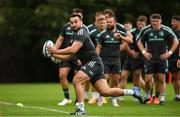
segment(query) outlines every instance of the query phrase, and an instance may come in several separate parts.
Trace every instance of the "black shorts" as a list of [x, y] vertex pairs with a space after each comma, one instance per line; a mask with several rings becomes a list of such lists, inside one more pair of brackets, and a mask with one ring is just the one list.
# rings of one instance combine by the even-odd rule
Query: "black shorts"
[[123, 70], [135, 71], [135, 70], [139, 69], [143, 69], [144, 65], [144, 57], [141, 55], [136, 58], [132, 58], [132, 57], [128, 55], [125, 60], [125, 61], [123, 65]]
[[59, 68], [68, 67], [73, 68], [75, 70], [80, 70], [80, 66], [78, 66], [78, 64], [74, 61], [63, 61], [59, 64]]
[[122, 69], [125, 70], [131, 71], [131, 62], [132, 58], [130, 56], [126, 56], [126, 58], [123, 64], [123, 65]]
[[94, 60], [88, 61], [85, 65], [81, 66], [80, 70], [87, 74], [90, 78], [90, 83], [91, 81], [92, 85], [94, 85], [96, 81], [100, 79], [104, 79], [105, 78], [104, 75], [104, 67], [102, 61], [101, 62], [100, 57], [98, 60]]
[[172, 73], [180, 71], [180, 68], [177, 67], [177, 59], [172, 59], [174, 58], [168, 60], [168, 67], [170, 72]]
[[157, 61], [157, 59], [155, 60], [151, 59], [153, 60], [145, 60], [144, 65], [145, 72], [146, 74], [159, 73], [167, 73], [168, 71], [168, 61], [166, 60], [162, 60], [158, 59]]
[[116, 73], [121, 73], [121, 63], [120, 58], [106, 58], [104, 59], [103, 60], [104, 68], [104, 72], [105, 74]]

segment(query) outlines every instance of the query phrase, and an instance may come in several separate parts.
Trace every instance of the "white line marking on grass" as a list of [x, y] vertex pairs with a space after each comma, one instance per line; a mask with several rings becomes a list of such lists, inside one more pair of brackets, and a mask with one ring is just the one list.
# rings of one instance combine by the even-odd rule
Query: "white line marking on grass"
[[13, 106], [17, 106], [23, 108], [28, 108], [35, 109], [46, 110], [56, 112], [65, 114], [69, 114], [69, 112], [59, 110], [50, 108], [43, 107], [35, 106], [21, 105], [22, 106], [18, 105], [18, 102], [17, 104], [8, 102], [0, 101], [0, 104], [8, 105]]
[[[37, 109], [41, 110], [45, 110], [55, 112], [66, 114], [68, 114], [69, 116], [68, 117], [73, 115], [69, 115], [71, 113], [68, 112], [55, 109], [43, 107], [35, 106], [31, 106], [25, 105], [21, 103], [12, 103], [8, 102], [0, 101], [0, 104], [12, 106], [15, 106], [23, 108]], [[100, 116], [87, 115], [83, 115], [83, 117], [112, 117], [110, 116], [102, 116], [104, 115]], [[180, 117], [178, 116], [140, 116], [143, 117]], [[128, 117], [140, 117], [138, 116], [125, 116]], [[125, 117], [123, 116], [112, 116], [115, 117]], [[16, 117], [15, 115], [14, 117]]]
[[[44, 110], [56, 112], [66, 114], [70, 116], [73, 116], [69, 114], [71, 113], [68, 112], [55, 109], [43, 107], [35, 106], [31, 106], [25, 105], [21, 103], [17, 102], [19, 103], [12, 103], [8, 102], [0, 101], [0, 104], [12, 106], [15, 106], [23, 108], [35, 109]], [[102, 117], [100, 116], [94, 116], [82, 115], [85, 117]]]

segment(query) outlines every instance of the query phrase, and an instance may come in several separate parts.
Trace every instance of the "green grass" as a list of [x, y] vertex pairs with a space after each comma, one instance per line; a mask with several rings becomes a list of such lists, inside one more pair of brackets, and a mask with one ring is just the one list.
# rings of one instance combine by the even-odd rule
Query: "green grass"
[[[47, 108], [54, 109], [61, 111], [70, 112], [74, 111], [75, 107], [73, 104], [66, 106], [63, 107], [57, 106], [57, 102], [59, 102], [64, 97], [59, 84], [57, 83], [49, 83], [45, 84], [0, 84], [0, 101], [3, 102], [7, 102], [15, 104], [19, 102], [19, 103], [23, 103], [26, 106], [35, 106]], [[180, 102], [177, 102], [173, 101], [174, 95], [173, 89], [172, 85], [167, 85], [166, 100], [166, 102], [164, 106], [151, 104], [152, 105], [142, 105], [137, 102], [133, 102], [131, 97], [125, 97], [124, 101], [119, 102], [120, 107], [112, 107], [111, 103], [110, 102], [107, 104], [101, 107], [95, 106], [97, 105], [92, 105], [86, 104], [86, 111], [88, 116], [180, 116]], [[59, 112], [55, 112], [44, 109], [26, 108], [19, 107], [15, 105], [8, 105], [0, 103], [0, 116], [68, 116], [68, 114]], [[75, 99], [75, 95], [74, 90], [72, 85], [70, 85], [70, 92], [73, 102]], [[130, 85], [129, 83], [128, 87], [132, 87], [131, 83]], [[109, 102], [108, 98], [107, 99]]]

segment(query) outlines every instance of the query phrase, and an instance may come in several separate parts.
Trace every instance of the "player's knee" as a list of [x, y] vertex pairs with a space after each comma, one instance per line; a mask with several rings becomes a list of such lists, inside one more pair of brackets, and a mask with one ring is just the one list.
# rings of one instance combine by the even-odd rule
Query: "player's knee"
[[159, 82], [161, 84], [165, 84], [165, 79], [159, 79], [158, 83]]
[[79, 78], [74, 77], [73, 79], [73, 83], [72, 81], [73, 85], [76, 85], [81, 84], [80, 80], [77, 79]]
[[108, 90], [101, 90], [100, 93], [101, 95], [107, 97], [105, 96], [109, 96]]
[[59, 73], [60, 80], [61, 79], [67, 79], [67, 73]]
[[151, 83], [152, 82], [152, 78], [148, 78], [150, 77], [146, 78], [145, 79], [146, 84], [147, 83]]
[[77, 84], [77, 81], [74, 77], [72, 82], [74, 86], [75, 85]]

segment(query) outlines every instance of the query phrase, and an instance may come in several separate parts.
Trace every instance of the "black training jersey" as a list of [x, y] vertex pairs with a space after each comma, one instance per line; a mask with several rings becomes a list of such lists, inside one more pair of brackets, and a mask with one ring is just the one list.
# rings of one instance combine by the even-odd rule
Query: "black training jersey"
[[73, 35], [73, 31], [71, 30], [71, 26], [69, 21], [68, 23], [67, 23], [63, 26], [61, 31], [60, 36], [64, 37], [64, 40], [61, 46], [61, 48], [65, 48], [65, 47], [69, 46], [69, 44], [71, 40]]
[[153, 30], [152, 26], [150, 25], [147, 26], [141, 30], [140, 34], [138, 35], [137, 39], [140, 39], [144, 44], [145, 42], [145, 47], [147, 48], [148, 52], [150, 52], [152, 54], [152, 58], [155, 59], [159, 59], [161, 54], [165, 53], [167, 49], [168, 42], [172, 42], [172, 39], [173, 41], [175, 35], [171, 29], [169, 27], [162, 25], [161, 26], [160, 30]]
[[118, 32], [123, 35], [127, 35], [125, 33], [120, 30], [117, 29], [116, 32], [113, 32], [107, 29], [106, 30], [99, 34], [98, 33], [97, 39], [98, 37], [97, 42], [98, 44], [102, 45], [102, 47], [100, 55], [102, 58], [109, 57], [120, 57], [120, 46], [121, 40], [114, 38], [114, 34], [117, 32]]
[[91, 24], [87, 26], [88, 30], [89, 30], [89, 34], [92, 41], [96, 48], [97, 43], [96, 45], [96, 38], [97, 34], [101, 33], [100, 32], [98, 28], [98, 27], [93, 24]]
[[119, 23], [116, 23], [116, 27], [118, 31], [119, 30], [125, 33], [127, 33], [127, 32], [123, 25]]
[[[179, 47], [180, 45], [178, 45], [178, 46], [174, 52], [170, 57], [171, 60], [171, 58], [178, 59], [179, 53]], [[172, 29], [176, 36], [179, 42], [180, 42], [180, 29], [178, 30], [176, 30]], [[168, 47], [170, 48], [168, 49], [170, 49], [172, 45], [172, 41]]]
[[138, 35], [140, 31], [139, 29], [135, 28], [134, 27], [131, 31], [131, 33], [133, 37], [133, 43], [129, 44], [130, 48], [135, 50], [136, 52], [140, 52], [139, 48], [137, 47], [137, 43], [136, 38]]
[[87, 27], [90, 33], [93, 29], [97, 28], [97, 27], [95, 24], [91, 24], [87, 26]]
[[78, 31], [74, 33], [73, 38], [73, 40], [71, 42], [72, 45], [73, 41], [77, 41], [82, 43], [83, 45], [80, 49], [76, 54], [78, 58], [83, 63], [81, 64], [85, 64], [85, 63], [90, 60], [94, 60], [98, 59], [98, 56], [95, 50], [94, 44], [92, 42], [89, 35], [87, 30], [85, 28], [81, 27]]
[[[72, 39], [73, 35], [74, 32], [72, 31], [70, 22], [67, 23], [63, 26], [61, 31], [60, 36], [63, 36], [64, 38], [64, 40], [61, 46], [61, 48], [65, 48], [65, 47], [69, 46], [70, 43]], [[84, 25], [83, 24], [83, 28], [88, 32], [89, 31], [87, 27]]]

